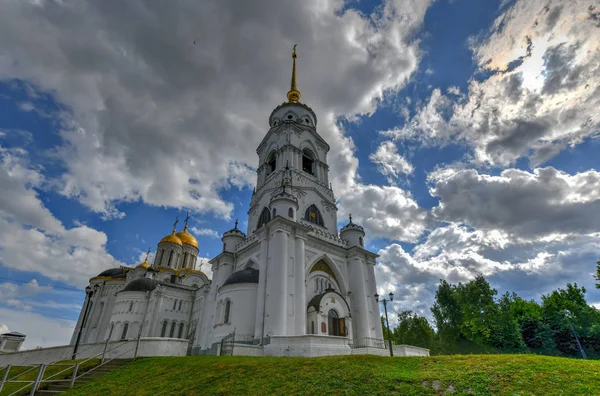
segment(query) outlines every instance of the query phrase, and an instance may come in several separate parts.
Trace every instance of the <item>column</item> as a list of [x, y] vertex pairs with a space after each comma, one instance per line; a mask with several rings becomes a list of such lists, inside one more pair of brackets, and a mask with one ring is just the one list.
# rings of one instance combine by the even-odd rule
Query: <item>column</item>
[[371, 307], [373, 314], [373, 323], [371, 323], [371, 327], [374, 327], [372, 338], [383, 339], [382, 327], [380, 318], [379, 303], [375, 300], [374, 296], [377, 290], [375, 277], [374, 264], [368, 263], [367, 268], [369, 283], [369, 288], [368, 297], [370, 300]]
[[295, 269], [294, 273], [295, 287], [295, 324], [294, 335], [302, 335], [306, 334], [306, 316], [307, 304], [306, 300], [305, 273], [305, 241], [304, 237], [296, 236], [295, 257]]
[[351, 291], [352, 291], [351, 295], [353, 303], [353, 316], [354, 338], [369, 337], [369, 328], [368, 305], [364, 274], [363, 261], [358, 257], [350, 258], [349, 267], [349, 274]]
[[267, 314], [269, 319], [266, 333], [272, 335], [281, 335], [285, 334], [287, 289], [286, 284], [288, 252], [288, 234], [282, 230], [277, 230], [272, 235], [272, 239], [269, 246], [269, 255], [271, 260], [268, 264], [269, 268], [269, 280], [267, 284]]
[[259, 280], [257, 294], [256, 311], [255, 324], [254, 339], [262, 339], [262, 334], [264, 322], [264, 312], [265, 292], [267, 269], [268, 242], [265, 237], [260, 244]]

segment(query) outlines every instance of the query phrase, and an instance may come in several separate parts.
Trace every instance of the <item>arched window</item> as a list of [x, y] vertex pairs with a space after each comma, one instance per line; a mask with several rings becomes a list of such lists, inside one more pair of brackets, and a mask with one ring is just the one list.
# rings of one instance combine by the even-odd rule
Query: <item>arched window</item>
[[170, 267], [171, 267], [171, 264], [173, 256], [173, 251], [171, 250], [170, 252], [168, 261], [167, 266]]
[[276, 170], [276, 152], [274, 151], [270, 153], [267, 160], [267, 175], [270, 174]]
[[257, 229], [261, 227], [265, 224], [269, 222], [271, 218], [270, 217], [270, 211], [265, 207], [261, 213], [258, 221], [257, 228]]
[[179, 304], [178, 310], [181, 311], [182, 305], [182, 299], [181, 301], [180, 299]]
[[178, 338], [180, 338], [180, 340], [183, 336], [184, 327], [184, 323], [183, 322], [179, 324]]
[[226, 300], [225, 309], [224, 319], [224, 323], [229, 323], [230, 312], [231, 306], [231, 302], [230, 300]]
[[362, 248], [363, 245], [363, 240], [362, 236], [359, 236], [359, 243]]
[[294, 214], [294, 212], [292, 208], [289, 208], [288, 211], [288, 217], [293, 218]]
[[308, 149], [306, 148], [302, 150], [302, 170], [312, 175], [314, 174], [313, 167], [315, 159], [315, 158], [314, 154]]
[[322, 217], [320, 212], [317, 207], [313, 204], [308, 208], [307, 209], [305, 213], [305, 220], [306, 220], [312, 223], [322, 226], [324, 226], [323, 218]]
[[122, 335], [121, 336], [121, 340], [126, 339], [127, 334], [129, 325], [128, 323], [125, 323], [123, 327]]
[[169, 337], [172, 338], [174, 337], [176, 327], [176, 323], [174, 320], [171, 325]]
[[165, 337], [166, 335], [167, 328], [168, 324], [168, 322], [169, 321], [165, 320], [162, 325], [161, 333], [161, 337]]
[[273, 208], [272, 215], [273, 219], [276, 215], [276, 208]]
[[131, 312], [133, 309], [133, 302], [130, 302], [128, 312]]
[[311, 321], [311, 334], [315, 334], [315, 322], [313, 321]]
[[177, 302], [177, 301], [175, 298], [173, 306], [173, 310], [176, 310]]

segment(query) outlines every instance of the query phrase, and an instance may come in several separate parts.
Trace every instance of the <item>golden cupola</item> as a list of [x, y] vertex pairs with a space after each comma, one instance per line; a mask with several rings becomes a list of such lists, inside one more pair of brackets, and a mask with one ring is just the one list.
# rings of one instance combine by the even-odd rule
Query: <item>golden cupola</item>
[[177, 236], [176, 231], [177, 230], [173, 229], [172, 233], [164, 237], [160, 240], [160, 243], [164, 243], [168, 242], [178, 244], [176, 245], [182, 246], [183, 244], [182, 240]]
[[181, 240], [181, 242], [184, 244], [192, 246], [197, 249], [198, 249], [198, 243], [196, 239], [192, 234], [187, 231], [188, 230], [188, 226], [189, 225], [185, 224], [183, 231], [180, 232], [175, 235]]
[[150, 254], [150, 248], [146, 254], [146, 256], [144, 262], [141, 263], [136, 266], [136, 268], [143, 268], [147, 269], [151, 266], [150, 265], [148, 262], [149, 252]]

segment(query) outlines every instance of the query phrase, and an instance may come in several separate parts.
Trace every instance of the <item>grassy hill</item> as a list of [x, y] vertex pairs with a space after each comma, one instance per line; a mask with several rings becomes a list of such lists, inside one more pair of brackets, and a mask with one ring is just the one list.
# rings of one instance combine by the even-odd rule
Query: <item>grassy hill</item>
[[140, 359], [84, 386], [72, 389], [67, 395], [308, 395], [383, 395], [460, 394], [557, 395], [600, 395], [600, 361], [586, 361], [573, 359], [530, 355], [456, 355], [436, 357], [396, 357], [356, 356], [309, 358], [229, 357], [167, 357]]

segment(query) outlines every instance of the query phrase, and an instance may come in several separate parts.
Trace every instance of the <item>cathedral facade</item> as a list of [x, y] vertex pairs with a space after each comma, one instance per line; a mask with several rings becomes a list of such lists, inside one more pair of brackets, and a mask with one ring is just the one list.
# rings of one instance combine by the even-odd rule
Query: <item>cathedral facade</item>
[[173, 230], [158, 243], [153, 262], [146, 260], [135, 267], [124, 267], [109, 269], [90, 279], [88, 291], [71, 343], [88, 343], [142, 337], [161, 337], [189, 339], [191, 354], [217, 354], [224, 337], [232, 334], [236, 344], [249, 347], [233, 349], [254, 354], [311, 356], [350, 353], [349, 342], [383, 340], [378, 303], [374, 296], [376, 292], [375, 267], [377, 255], [364, 248], [365, 230], [351, 220], [338, 231], [336, 200], [329, 181], [327, 158], [330, 147], [317, 131], [317, 118], [312, 109], [300, 101], [300, 93], [296, 86], [296, 54], [294, 50], [292, 81], [287, 101], [274, 109], [269, 118], [269, 130], [257, 148], [258, 162], [256, 186], [249, 207], [246, 233], [236, 226], [222, 235], [222, 252], [210, 261], [213, 273], [212, 280], [197, 268], [198, 242], [188, 230], [187, 219], [182, 231]]

